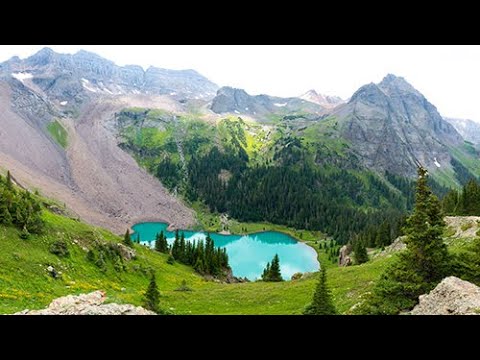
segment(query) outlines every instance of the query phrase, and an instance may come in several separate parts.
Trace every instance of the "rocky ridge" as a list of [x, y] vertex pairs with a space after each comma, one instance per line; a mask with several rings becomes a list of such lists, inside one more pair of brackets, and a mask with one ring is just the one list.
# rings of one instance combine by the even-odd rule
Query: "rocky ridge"
[[260, 95], [252, 96], [242, 89], [237, 89], [229, 87], [221, 87], [218, 91], [210, 106], [211, 110], [218, 114], [226, 113], [243, 114], [249, 115], [258, 118], [263, 119], [267, 114], [283, 113], [287, 114], [301, 111], [319, 115], [325, 113], [325, 108], [318, 104], [298, 98], [284, 98], [269, 96], [264, 94]]

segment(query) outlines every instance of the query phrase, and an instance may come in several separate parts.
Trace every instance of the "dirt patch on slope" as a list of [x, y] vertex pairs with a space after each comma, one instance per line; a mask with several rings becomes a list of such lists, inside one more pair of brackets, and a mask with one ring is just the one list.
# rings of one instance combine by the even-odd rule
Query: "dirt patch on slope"
[[84, 106], [78, 119], [62, 119], [61, 122], [69, 134], [69, 146], [66, 153], [53, 141], [45, 130], [31, 125], [11, 108], [11, 96], [8, 84], [1, 82], [0, 90], [0, 167], [10, 170], [15, 177], [22, 185], [32, 189], [39, 189], [42, 194], [62, 202], [83, 220], [94, 225], [105, 227], [117, 233], [121, 233], [134, 223], [144, 221], [165, 221], [177, 227], [188, 228], [195, 223], [193, 211], [186, 207], [182, 201], [169, 194], [158, 180], [139, 167], [134, 159], [118, 147], [115, 137], [107, 125], [114, 118], [114, 114], [124, 108], [133, 106], [159, 108], [178, 112], [182, 110], [173, 100], [159, 96], [124, 96], [116, 98], [103, 98]]
[[[76, 122], [70, 146], [67, 153], [72, 170], [72, 176], [82, 195], [93, 207], [110, 215], [109, 221], [122, 224], [131, 224], [142, 221], [151, 220], [165, 221], [173, 224], [178, 227], [187, 228], [194, 224], [194, 213], [189, 209], [178, 199], [172, 196], [168, 192], [158, 180], [139, 167], [135, 160], [128, 154], [118, 147], [114, 136], [105, 128], [104, 123], [114, 117], [115, 113], [128, 106], [140, 106], [134, 97], [127, 102], [123, 99], [113, 99], [90, 104], [84, 109], [83, 114]], [[103, 219], [101, 226], [106, 226]]]

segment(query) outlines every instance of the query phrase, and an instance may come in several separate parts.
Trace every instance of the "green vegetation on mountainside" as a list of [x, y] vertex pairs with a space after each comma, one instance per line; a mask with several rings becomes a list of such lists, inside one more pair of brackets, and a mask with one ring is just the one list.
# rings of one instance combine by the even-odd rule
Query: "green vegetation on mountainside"
[[47, 125], [47, 129], [50, 134], [55, 141], [63, 148], [66, 149], [68, 145], [68, 134], [64, 127], [60, 124], [58, 120], [55, 120]]
[[350, 151], [348, 143], [329, 132], [328, 128], [337, 126], [335, 117], [312, 125], [310, 120], [285, 117], [273, 126], [264, 126], [233, 117], [224, 118], [213, 124], [188, 116], [179, 116], [164, 113], [152, 117], [151, 110], [128, 109], [118, 114], [118, 121], [124, 141], [121, 146], [132, 153], [149, 171], [155, 175], [170, 189], [180, 194], [191, 204], [204, 203], [211, 214], [226, 213], [239, 222], [258, 223], [265, 222], [300, 229], [325, 232], [344, 243], [355, 233], [370, 225], [379, 224], [388, 219], [393, 224], [408, 207], [405, 196], [394, 185], [372, 173], [357, 169], [358, 161]]

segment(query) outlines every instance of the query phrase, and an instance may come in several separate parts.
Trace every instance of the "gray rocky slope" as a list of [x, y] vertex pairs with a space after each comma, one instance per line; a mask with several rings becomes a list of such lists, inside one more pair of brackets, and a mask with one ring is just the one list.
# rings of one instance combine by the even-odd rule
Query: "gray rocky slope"
[[365, 166], [370, 169], [385, 170], [402, 175], [415, 176], [417, 162], [433, 171], [442, 168], [451, 169], [451, 149], [463, 145], [463, 139], [453, 126], [442, 118], [435, 107], [418, 91], [404, 79], [390, 74], [379, 84], [369, 84], [362, 87], [354, 94], [348, 103], [337, 107], [331, 115], [337, 118], [341, 135], [349, 141]]
[[[188, 79], [191, 74], [164, 71], [167, 81], [160, 77], [149, 78], [142, 69], [143, 87], [137, 86], [137, 77], [124, 75], [129, 72], [93, 54], [82, 52], [75, 55], [61, 55], [46, 49], [24, 60], [14, 58], [0, 65], [0, 151], [0, 168], [11, 170], [17, 180], [23, 185], [32, 189], [40, 189], [42, 193], [60, 201], [85, 221], [118, 232], [124, 232], [126, 228], [136, 222], [152, 220], [165, 221], [180, 227], [187, 227], [195, 223], [194, 214], [180, 200], [169, 194], [159, 181], [138, 166], [135, 160], [117, 146], [116, 134], [108, 125], [120, 109], [133, 106], [159, 108], [177, 112], [183, 112], [181, 104], [169, 95], [152, 94], [156, 88], [159, 93], [172, 90], [180, 92], [196, 91], [206, 94], [215, 87], [207, 81], [195, 91], [192, 87], [183, 88], [182, 82], [191, 83]], [[56, 143], [47, 130], [47, 125], [56, 119], [68, 132], [68, 147], [64, 149]], [[163, 84], [175, 84], [171, 88]], [[112, 94], [115, 86], [118, 94]]]
[[445, 118], [445, 120], [451, 124], [462, 136], [466, 140], [474, 144], [479, 145], [480, 143], [480, 124], [472, 120], [467, 119]]

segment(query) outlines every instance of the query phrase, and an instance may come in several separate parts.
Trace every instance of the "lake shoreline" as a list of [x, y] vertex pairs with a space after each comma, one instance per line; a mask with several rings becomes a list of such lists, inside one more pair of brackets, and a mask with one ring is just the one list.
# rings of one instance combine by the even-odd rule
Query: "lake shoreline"
[[[178, 229], [179, 233], [184, 233], [186, 238], [192, 241], [204, 239], [206, 235], [210, 235], [214, 241], [216, 247], [225, 248], [232, 258], [232, 266], [235, 276], [247, 278], [252, 281], [259, 278], [267, 263], [277, 254], [283, 259], [283, 268], [285, 280], [289, 280], [294, 273], [301, 272], [316, 272], [320, 268], [320, 264], [317, 250], [305, 240], [301, 240], [285, 231], [269, 229], [266, 225], [263, 230], [236, 234], [225, 231], [217, 232], [212, 232], [200, 230]], [[131, 226], [133, 239], [139, 238], [141, 243], [151, 247], [157, 234], [163, 231], [167, 235], [169, 243], [173, 242], [175, 231], [171, 231], [172, 226], [166, 221], [142, 221]], [[246, 230], [248, 226], [242, 229]]]

